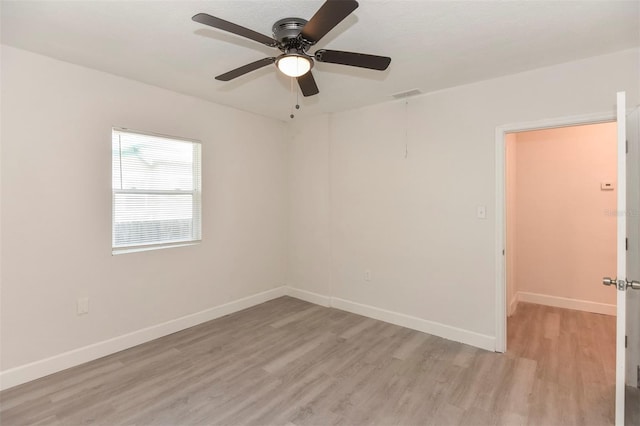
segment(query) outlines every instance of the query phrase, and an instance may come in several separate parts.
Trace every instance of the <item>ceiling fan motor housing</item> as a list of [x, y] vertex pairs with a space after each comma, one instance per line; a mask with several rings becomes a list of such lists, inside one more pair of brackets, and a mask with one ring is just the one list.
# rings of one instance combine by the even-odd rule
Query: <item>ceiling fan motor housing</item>
[[273, 26], [272, 29], [274, 38], [284, 47], [302, 47], [297, 45], [299, 44], [299, 40], [298, 36], [308, 21], [304, 20], [306, 19], [290, 17], [278, 20]]

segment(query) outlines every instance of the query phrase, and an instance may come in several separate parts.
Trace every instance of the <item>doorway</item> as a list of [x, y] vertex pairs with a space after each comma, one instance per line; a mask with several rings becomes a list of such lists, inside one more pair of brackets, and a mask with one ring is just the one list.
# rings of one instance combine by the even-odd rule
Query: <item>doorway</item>
[[[616, 269], [617, 217], [615, 213], [617, 200], [617, 128], [614, 122], [509, 133], [505, 135], [506, 261], [507, 303], [507, 352], [511, 357], [535, 361], [535, 373], [530, 382], [532, 398], [541, 402], [531, 412], [537, 423], [546, 424], [563, 419], [563, 423], [581, 423], [580, 418], [589, 419], [596, 424], [611, 424], [614, 418], [615, 395], [611, 390], [615, 385], [616, 293], [601, 284], [602, 278]], [[572, 409], [551, 402], [564, 399], [575, 402]]]
[[549, 119], [498, 126], [495, 133], [496, 153], [496, 194], [495, 217], [496, 236], [495, 247], [495, 269], [496, 281], [495, 304], [495, 322], [496, 326], [495, 351], [503, 353], [507, 351], [507, 314], [506, 253], [506, 177], [505, 169], [506, 157], [506, 145], [505, 141], [507, 134], [528, 131], [548, 129], [612, 122], [616, 121], [616, 113], [598, 113]]
[[616, 270], [616, 177], [617, 169], [616, 122], [600, 123], [507, 133], [505, 139], [506, 258], [507, 313], [510, 317], [517, 311], [518, 303], [529, 303], [615, 316], [616, 312], [616, 293], [601, 285], [601, 279]]

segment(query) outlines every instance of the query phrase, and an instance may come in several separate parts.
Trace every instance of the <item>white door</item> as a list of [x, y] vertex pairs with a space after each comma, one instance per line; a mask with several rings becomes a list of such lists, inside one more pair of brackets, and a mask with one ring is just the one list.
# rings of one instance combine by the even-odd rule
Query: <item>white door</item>
[[[627, 200], [627, 211], [626, 236], [628, 240], [628, 249], [626, 253], [626, 276], [628, 281], [640, 281], [640, 141], [640, 110], [636, 108], [626, 116], [626, 137], [628, 144], [626, 164]], [[631, 287], [627, 286], [626, 294], [626, 330], [627, 342], [625, 354], [626, 371], [625, 378], [625, 393], [626, 398], [625, 425], [640, 425], [640, 288], [640, 284], [632, 285]]]
[[[640, 261], [638, 250], [639, 239], [638, 226], [640, 201], [638, 171], [639, 166], [638, 147], [638, 114], [637, 110], [627, 116], [625, 93], [621, 92], [617, 94], [617, 128], [618, 132], [617, 147], [618, 152], [617, 195], [617, 279], [605, 278], [604, 284], [613, 286], [617, 291], [616, 357], [615, 422], [617, 426], [640, 424], [635, 416], [636, 405], [640, 403], [634, 390], [638, 385], [638, 375], [631, 373], [640, 366], [640, 336], [637, 331], [640, 326], [640, 306], [638, 305], [640, 289]], [[625, 423], [625, 395], [627, 400], [627, 418]]]

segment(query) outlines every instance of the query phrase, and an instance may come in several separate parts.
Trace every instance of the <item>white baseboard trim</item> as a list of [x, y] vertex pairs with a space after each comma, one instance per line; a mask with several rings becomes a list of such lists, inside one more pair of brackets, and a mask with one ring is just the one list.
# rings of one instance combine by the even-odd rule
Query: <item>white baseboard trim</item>
[[427, 320], [412, 316], [392, 311], [339, 298], [326, 296], [316, 293], [288, 286], [287, 289], [287, 295], [312, 303], [327, 307], [331, 307], [375, 319], [412, 329], [484, 349], [491, 351], [495, 351], [495, 337], [489, 336]]
[[477, 333], [408, 315], [350, 301], [333, 297], [335, 298], [331, 298], [332, 307], [346, 311], [419, 331], [480, 348], [491, 351], [495, 351], [496, 345], [495, 337]]
[[132, 332], [124, 335], [76, 349], [60, 354], [0, 372], [0, 390], [4, 390], [102, 357], [176, 332], [268, 301], [288, 294], [289, 290], [286, 286], [282, 286], [192, 314]]
[[495, 351], [495, 337], [489, 336], [427, 320], [375, 307], [286, 286], [282, 286], [198, 312], [110, 339], [0, 372], [0, 390], [4, 390], [132, 347], [259, 304], [286, 295], [327, 307], [332, 307], [434, 335], [491, 351]]
[[325, 307], [331, 307], [331, 297], [308, 291], [292, 287], [288, 286], [290, 287], [286, 287], [287, 295], [292, 297]]
[[515, 312], [516, 311], [519, 300], [518, 297], [518, 293], [516, 293], [511, 300], [508, 307], [508, 316], [512, 316]]
[[616, 316], [616, 305], [568, 298], [525, 292], [518, 292], [517, 297], [518, 301], [522, 302], [526, 302], [544, 305], [588, 312]]

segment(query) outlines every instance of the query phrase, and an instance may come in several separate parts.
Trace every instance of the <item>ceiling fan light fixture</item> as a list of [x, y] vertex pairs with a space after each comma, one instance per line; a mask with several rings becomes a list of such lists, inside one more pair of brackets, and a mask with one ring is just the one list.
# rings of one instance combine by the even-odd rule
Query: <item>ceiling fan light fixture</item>
[[312, 68], [313, 64], [312, 60], [305, 56], [298, 54], [286, 54], [281, 56], [276, 60], [276, 64], [279, 70], [284, 74], [290, 77], [299, 77], [307, 73]]
[[278, 20], [272, 27], [273, 38], [217, 17], [204, 13], [199, 13], [191, 17], [193, 21], [255, 41], [269, 47], [277, 49], [283, 53], [277, 57], [267, 57], [242, 66], [215, 77], [218, 81], [229, 81], [275, 63], [280, 72], [296, 79], [303, 96], [308, 97], [320, 93], [311, 70], [316, 62], [336, 64], [381, 71], [385, 71], [390, 64], [392, 58], [354, 52], [321, 49], [312, 54], [307, 51], [354, 11], [358, 6], [358, 0], [326, 0], [309, 21], [295, 17], [289, 17]]

